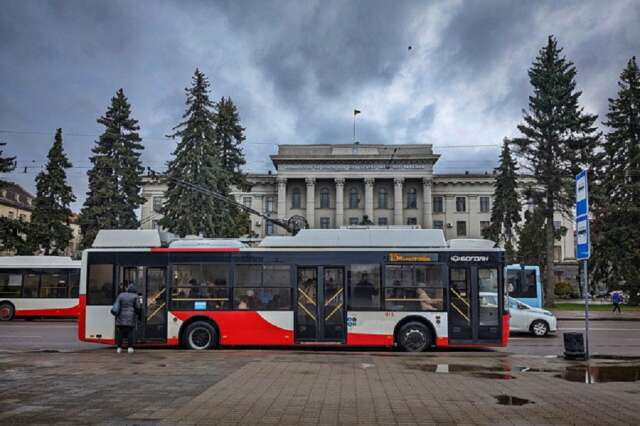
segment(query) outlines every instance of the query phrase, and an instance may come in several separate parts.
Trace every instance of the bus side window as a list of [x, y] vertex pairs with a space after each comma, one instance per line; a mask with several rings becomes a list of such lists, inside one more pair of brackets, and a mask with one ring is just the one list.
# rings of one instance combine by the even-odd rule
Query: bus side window
[[114, 268], [113, 264], [94, 264], [89, 266], [89, 275], [87, 285], [87, 305], [111, 305], [114, 300], [114, 289], [113, 274]]
[[536, 280], [536, 270], [524, 270], [524, 279], [522, 283], [522, 288], [521, 297], [535, 298], [537, 297]]
[[5, 297], [20, 297], [21, 293], [22, 283], [22, 274], [18, 273], [0, 273], [0, 298]]
[[79, 294], [80, 271], [81, 270], [69, 270], [69, 279], [68, 283], [69, 289], [68, 298], [77, 298]]
[[38, 293], [40, 280], [40, 273], [36, 271], [25, 271], [23, 285], [23, 297], [27, 297], [29, 298], [34, 297], [38, 297]]

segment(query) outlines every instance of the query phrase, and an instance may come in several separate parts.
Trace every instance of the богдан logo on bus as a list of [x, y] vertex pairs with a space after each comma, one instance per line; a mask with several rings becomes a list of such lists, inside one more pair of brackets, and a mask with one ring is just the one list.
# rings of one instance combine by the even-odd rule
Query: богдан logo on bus
[[455, 255], [450, 257], [451, 262], [485, 262], [489, 261], [489, 257], [487, 256], [461, 256]]

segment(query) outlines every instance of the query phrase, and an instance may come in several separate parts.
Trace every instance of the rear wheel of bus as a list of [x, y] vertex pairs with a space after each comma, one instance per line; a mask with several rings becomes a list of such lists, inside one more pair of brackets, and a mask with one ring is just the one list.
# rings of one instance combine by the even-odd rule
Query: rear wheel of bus
[[184, 334], [184, 344], [187, 348], [195, 350], [204, 350], [214, 348], [217, 343], [217, 332], [215, 328], [211, 323], [203, 321], [196, 321], [188, 326]]
[[432, 345], [432, 339], [431, 332], [426, 325], [419, 322], [409, 322], [402, 326], [398, 334], [398, 345], [403, 351], [410, 352], [421, 352], [426, 350]]
[[15, 313], [15, 309], [13, 305], [12, 304], [7, 302], [2, 302], [4, 303], [0, 303], [0, 321], [9, 321], [13, 319]]

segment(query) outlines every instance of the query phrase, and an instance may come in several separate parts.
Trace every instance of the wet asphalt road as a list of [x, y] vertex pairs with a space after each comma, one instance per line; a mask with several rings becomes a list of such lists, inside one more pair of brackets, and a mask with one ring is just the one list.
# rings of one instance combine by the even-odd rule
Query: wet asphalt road
[[[98, 349], [105, 346], [81, 342], [77, 338], [77, 332], [76, 323], [71, 321], [56, 321], [36, 320], [32, 321], [16, 320], [8, 323], [0, 323], [0, 351], [13, 352], [52, 350], [63, 351], [72, 351]], [[591, 346], [593, 354], [628, 356], [640, 356], [640, 321], [592, 321], [591, 326]], [[559, 333], [543, 338], [536, 338], [525, 335], [511, 335], [509, 347], [496, 349], [517, 354], [536, 355], [560, 355], [563, 351], [562, 331], [583, 331], [583, 321], [559, 321]]]

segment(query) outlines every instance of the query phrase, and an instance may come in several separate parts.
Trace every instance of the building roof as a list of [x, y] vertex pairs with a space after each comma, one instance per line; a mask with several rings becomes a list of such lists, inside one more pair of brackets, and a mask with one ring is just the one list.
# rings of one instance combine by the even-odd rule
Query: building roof
[[32, 203], [34, 196], [19, 185], [13, 182], [0, 182], [0, 204], [17, 208], [24, 210], [32, 210], [33, 208]]

